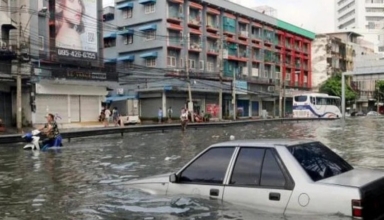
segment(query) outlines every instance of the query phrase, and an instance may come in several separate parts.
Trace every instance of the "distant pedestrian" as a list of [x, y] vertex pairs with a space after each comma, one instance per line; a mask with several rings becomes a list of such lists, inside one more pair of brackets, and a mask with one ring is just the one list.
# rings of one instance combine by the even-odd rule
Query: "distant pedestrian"
[[118, 111], [118, 108], [116, 107], [114, 107], [112, 111], [113, 122], [114, 122], [115, 127], [119, 125], [119, 119], [120, 115]]
[[104, 115], [105, 113], [104, 127], [108, 127], [109, 125], [110, 118], [111, 114], [111, 110], [110, 112], [109, 108], [106, 107], [105, 110]]
[[161, 106], [158, 111], [158, 122], [159, 124], [162, 123], [163, 112]]
[[183, 134], [184, 133], [186, 129], [188, 120], [188, 111], [186, 109], [182, 109], [180, 117], [181, 125]]
[[173, 111], [171, 105], [168, 109], [168, 113], [167, 111], [168, 115], [168, 122], [171, 123], [172, 121], [172, 115]]

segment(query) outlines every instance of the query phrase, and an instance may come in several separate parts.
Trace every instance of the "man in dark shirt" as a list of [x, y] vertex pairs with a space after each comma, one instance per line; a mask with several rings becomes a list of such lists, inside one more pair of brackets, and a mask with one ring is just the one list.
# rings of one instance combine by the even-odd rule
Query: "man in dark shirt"
[[52, 147], [55, 143], [56, 138], [60, 135], [57, 123], [56, 122], [53, 114], [49, 114], [45, 117], [47, 118], [47, 122], [42, 129], [38, 129], [43, 132], [47, 137], [44, 141], [43, 139], [41, 146], [43, 147], [48, 144]]

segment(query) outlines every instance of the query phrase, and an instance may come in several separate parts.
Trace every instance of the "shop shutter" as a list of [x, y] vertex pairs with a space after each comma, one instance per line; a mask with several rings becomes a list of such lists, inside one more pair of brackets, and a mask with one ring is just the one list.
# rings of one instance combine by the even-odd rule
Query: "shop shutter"
[[79, 96], [74, 95], [70, 96], [70, 104], [71, 122], [80, 122], [80, 96]]
[[10, 126], [12, 123], [12, 100], [11, 93], [1, 92], [0, 93], [0, 119], [2, 119], [2, 123], [6, 126]]
[[57, 121], [59, 123], [67, 123], [68, 121], [68, 96], [66, 95], [37, 95], [36, 98], [36, 123], [40, 124], [41, 123], [45, 123], [46, 121], [45, 117], [47, 113], [51, 113], [58, 116]]
[[[146, 99], [140, 99], [140, 110], [141, 114], [140, 117], [149, 118], [157, 118], [159, 108], [162, 107], [162, 99], [160, 98], [148, 98]], [[163, 110], [164, 112], [164, 109]]]
[[102, 104], [99, 101], [99, 97], [97, 96], [80, 96], [80, 113], [81, 111], [80, 120], [82, 122], [94, 122], [98, 121], [99, 114], [100, 114], [99, 110], [99, 106]]

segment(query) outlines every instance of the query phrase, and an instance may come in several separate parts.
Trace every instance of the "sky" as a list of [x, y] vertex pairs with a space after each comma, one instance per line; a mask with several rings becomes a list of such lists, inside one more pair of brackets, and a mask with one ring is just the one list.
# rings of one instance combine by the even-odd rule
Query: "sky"
[[[247, 7], [263, 6], [267, 5], [277, 10], [277, 18], [311, 31], [317, 33], [334, 32], [334, 0], [234, 0], [238, 3]], [[104, 6], [114, 5], [114, 0], [103, 0]]]

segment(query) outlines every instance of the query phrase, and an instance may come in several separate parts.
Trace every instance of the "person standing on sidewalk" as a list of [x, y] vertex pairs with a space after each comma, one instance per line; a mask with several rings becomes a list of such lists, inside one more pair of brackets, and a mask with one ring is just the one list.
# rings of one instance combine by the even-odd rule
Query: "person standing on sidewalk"
[[171, 105], [168, 109], [168, 113], [167, 111], [168, 115], [168, 122], [171, 123], [172, 121], [172, 115], [173, 111]]
[[110, 112], [109, 108], [106, 107], [105, 112], [105, 114], [104, 127], [108, 127], [109, 125], [110, 118], [111, 114], [111, 110]]
[[186, 109], [182, 109], [180, 117], [181, 125], [183, 134], [184, 133], [186, 129], [188, 120], [188, 111]]
[[162, 122], [163, 112], [161, 106], [158, 111], [158, 123], [161, 124]]
[[118, 108], [116, 107], [114, 107], [112, 111], [112, 115], [115, 127], [119, 125], [119, 119], [120, 115], [118, 111]]

